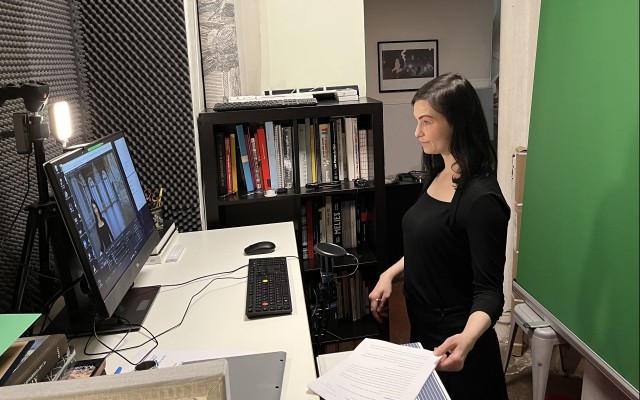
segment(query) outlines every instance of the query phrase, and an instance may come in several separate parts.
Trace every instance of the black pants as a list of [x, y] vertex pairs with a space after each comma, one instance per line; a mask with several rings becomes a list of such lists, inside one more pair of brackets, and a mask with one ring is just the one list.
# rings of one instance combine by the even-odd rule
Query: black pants
[[[498, 340], [494, 328], [489, 328], [478, 340], [467, 356], [462, 370], [458, 372], [438, 372], [438, 373], [452, 400], [482, 399], [493, 400], [508, 400]], [[425, 349], [432, 350], [447, 338], [463, 331], [469, 316], [469, 307], [460, 307], [442, 310], [427, 310], [422, 307], [418, 307], [407, 302], [407, 307], [411, 329], [411, 342], [420, 342]]]

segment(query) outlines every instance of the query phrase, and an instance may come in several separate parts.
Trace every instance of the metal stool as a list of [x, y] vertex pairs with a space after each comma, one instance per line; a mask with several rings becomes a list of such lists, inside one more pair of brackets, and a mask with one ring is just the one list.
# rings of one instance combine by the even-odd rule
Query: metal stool
[[542, 327], [529, 327], [529, 323], [542, 320], [529, 306], [523, 303], [515, 305], [510, 325], [509, 343], [507, 349], [507, 353], [503, 365], [505, 374], [509, 363], [516, 334], [516, 325], [529, 337], [531, 345], [533, 392], [532, 400], [544, 400], [550, 365], [553, 348], [554, 345], [559, 345], [560, 354], [563, 373], [567, 376], [572, 374], [575, 370], [580, 360], [580, 356], [560, 337], [556, 333], [550, 326]]

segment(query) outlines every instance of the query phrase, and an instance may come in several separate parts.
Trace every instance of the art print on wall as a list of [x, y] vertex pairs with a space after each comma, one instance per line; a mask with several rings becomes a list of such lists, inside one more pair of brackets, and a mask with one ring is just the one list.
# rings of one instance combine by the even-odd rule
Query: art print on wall
[[379, 92], [410, 91], [415, 91], [427, 82], [438, 76], [438, 40], [420, 40], [418, 41], [400, 41], [378, 42], [379, 84]]

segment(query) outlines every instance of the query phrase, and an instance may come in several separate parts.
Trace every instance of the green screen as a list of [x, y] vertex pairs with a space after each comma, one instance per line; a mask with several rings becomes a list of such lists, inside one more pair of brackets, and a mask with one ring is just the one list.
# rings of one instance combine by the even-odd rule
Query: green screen
[[638, 390], [639, 375], [639, 121], [639, 0], [621, 0], [609, 2], [598, 0], [578, 1], [542, 1], [532, 102], [517, 282], [580, 339]]

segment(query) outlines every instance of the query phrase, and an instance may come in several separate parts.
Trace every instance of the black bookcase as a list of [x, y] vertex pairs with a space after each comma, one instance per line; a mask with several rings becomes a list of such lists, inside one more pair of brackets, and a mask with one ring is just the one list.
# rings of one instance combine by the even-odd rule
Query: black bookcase
[[[208, 109], [200, 113], [198, 120], [202, 186], [206, 219], [205, 229], [211, 229], [290, 221], [294, 223], [303, 274], [309, 316], [313, 313], [317, 284], [320, 279], [318, 258], [303, 259], [302, 218], [308, 200], [316, 201], [330, 195], [334, 199], [354, 200], [367, 208], [366, 229], [361, 245], [346, 250], [358, 257], [360, 273], [369, 291], [377, 281], [379, 274], [388, 266], [387, 227], [384, 169], [383, 108], [380, 101], [365, 97], [356, 102], [321, 101], [317, 105], [218, 112]], [[221, 140], [219, 135], [233, 133], [237, 124], [254, 127], [261, 126], [270, 121], [296, 123], [309, 119], [323, 121], [339, 117], [357, 118], [358, 126], [368, 131], [367, 145], [369, 172], [365, 185], [356, 185], [353, 180], [342, 179], [340, 187], [309, 189], [300, 182], [298, 170], [298, 136], [293, 134], [293, 150], [294, 180], [293, 187], [285, 193], [270, 198], [260, 191], [249, 192], [243, 191], [220, 195], [218, 181], [218, 150], [216, 140]], [[358, 340], [367, 337], [388, 338], [388, 327], [377, 326], [369, 314], [355, 321], [351, 318], [333, 319], [336, 313], [331, 309], [327, 332], [318, 342], [333, 343]], [[333, 262], [337, 276], [341, 271], [350, 272], [355, 268], [355, 262], [350, 256]]]

